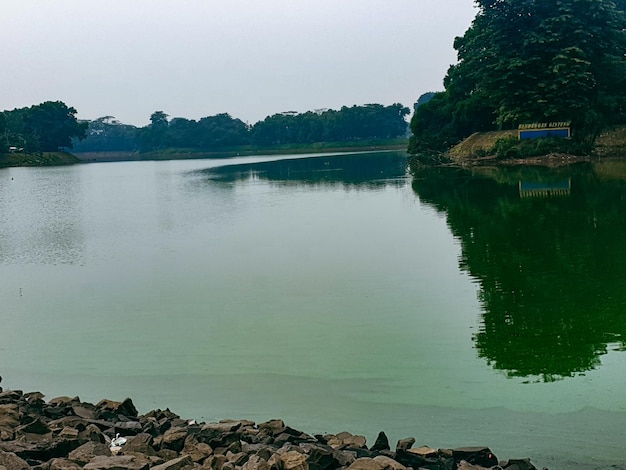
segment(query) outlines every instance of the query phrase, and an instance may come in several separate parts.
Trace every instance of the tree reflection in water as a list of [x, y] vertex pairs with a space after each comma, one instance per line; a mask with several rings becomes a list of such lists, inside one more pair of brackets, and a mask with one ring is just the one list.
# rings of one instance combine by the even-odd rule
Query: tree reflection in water
[[[603, 180], [590, 164], [556, 171], [538, 168], [504, 169], [480, 169], [480, 173], [448, 168], [422, 170], [415, 174], [413, 188], [422, 202], [445, 214], [452, 233], [461, 240], [462, 253], [459, 266], [478, 281], [483, 312], [480, 331], [473, 338], [479, 355], [496, 369], [505, 371], [510, 377], [525, 377], [533, 381], [555, 381], [591, 370], [600, 364], [600, 358], [610, 348], [625, 350], [626, 328], [626, 189], [626, 180]], [[563, 188], [565, 180], [569, 190], [533, 197], [521, 197], [520, 187]]]

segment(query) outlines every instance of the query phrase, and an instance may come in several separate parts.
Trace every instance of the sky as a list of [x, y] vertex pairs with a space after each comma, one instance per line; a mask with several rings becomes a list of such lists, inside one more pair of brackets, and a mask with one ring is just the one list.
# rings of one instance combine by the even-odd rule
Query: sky
[[375, 103], [386, 105], [400, 103], [411, 108], [423, 92], [443, 90], [442, 80], [449, 66], [457, 61], [452, 41], [467, 30], [476, 14], [473, 0], [0, 0], [0, 111], [60, 100], [77, 109], [79, 120], [113, 116], [123, 123], [144, 126], [154, 111], [163, 111], [172, 117], [195, 119], [224, 112], [252, 124], [270, 115], [287, 111], [305, 112], [311, 110]]

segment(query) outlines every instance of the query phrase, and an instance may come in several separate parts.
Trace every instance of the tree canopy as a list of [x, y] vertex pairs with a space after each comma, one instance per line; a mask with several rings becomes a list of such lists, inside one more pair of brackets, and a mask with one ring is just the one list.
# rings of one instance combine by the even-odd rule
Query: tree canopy
[[624, 13], [626, 1], [597, 0], [476, 0], [479, 12], [463, 37], [457, 37], [454, 42], [459, 62], [450, 67], [444, 81], [445, 90], [417, 110], [411, 124], [413, 135], [409, 150], [415, 153], [426, 149], [442, 150], [474, 132], [479, 131], [516, 128], [518, 124], [530, 122], [571, 121], [575, 139], [593, 141], [605, 125], [626, 121], [626, 17]]
[[4, 150], [13, 147], [21, 148], [29, 152], [57, 151], [61, 148], [72, 148], [72, 139], [81, 139], [85, 137], [87, 123], [78, 122], [76, 118], [77, 110], [60, 101], [48, 101], [38, 105], [1, 112], [0, 125]]
[[392, 105], [368, 104], [361, 106], [343, 107], [339, 110], [320, 110], [303, 113], [291, 112], [279, 113], [268, 117], [252, 126], [225, 113], [209, 116], [196, 120], [179, 117], [171, 118], [163, 111], [155, 111], [150, 118], [150, 124], [142, 128], [121, 124], [109, 115], [90, 122], [85, 141], [75, 144], [78, 151], [150, 151], [166, 149], [194, 149], [212, 151], [253, 144], [259, 146], [287, 144], [307, 144], [319, 142], [336, 142], [394, 138], [406, 136], [408, 129], [406, 118], [410, 110], [398, 103]]

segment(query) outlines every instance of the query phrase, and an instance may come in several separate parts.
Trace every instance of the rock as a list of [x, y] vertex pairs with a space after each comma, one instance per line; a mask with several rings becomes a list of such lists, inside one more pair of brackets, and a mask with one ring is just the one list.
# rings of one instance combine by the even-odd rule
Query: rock
[[26, 470], [30, 468], [28, 463], [24, 460], [13, 453], [7, 452], [0, 452], [0, 466], [5, 467], [6, 470]]
[[91, 461], [95, 456], [112, 456], [109, 446], [104, 444], [91, 441], [91, 442], [86, 443], [70, 452], [68, 456], [68, 459], [81, 465], [84, 465]]
[[222, 470], [223, 467], [227, 460], [224, 455], [215, 455], [215, 454], [208, 457], [205, 461], [203, 465], [204, 468], [214, 470]]
[[368, 457], [358, 458], [348, 467], [348, 470], [383, 470], [384, 466], [380, 462]]
[[20, 425], [20, 419], [19, 406], [15, 404], [0, 404], [0, 428], [4, 428], [13, 429]]
[[46, 423], [41, 420], [41, 418], [35, 418], [34, 420], [27, 424], [20, 426], [16, 428], [16, 432], [20, 434], [37, 434], [41, 435], [50, 433], [51, 430]]
[[438, 456], [438, 450], [427, 446], [419, 446], [421, 447], [408, 449], [407, 452], [426, 458], [437, 458]]
[[462, 448], [456, 448], [451, 451], [455, 462], [458, 464], [463, 460], [470, 464], [476, 465], [489, 468], [499, 464], [498, 460], [488, 447], [466, 447]]
[[530, 462], [530, 459], [512, 459], [507, 461], [501, 462], [500, 465], [503, 469], [508, 470], [537, 470], [535, 466]]
[[375, 457], [374, 456], [374, 460], [382, 466], [383, 470], [408, 470], [405, 466], [393, 459], [387, 456], [380, 455]]
[[48, 470], [79, 470], [83, 468], [80, 464], [65, 458], [54, 458], [47, 463], [46, 468]]
[[148, 456], [155, 456], [157, 453], [153, 446], [154, 439], [153, 439], [152, 435], [145, 433], [140, 433], [135, 436], [129, 437], [126, 443], [123, 447], [124, 454], [128, 453], [133, 452], [141, 453]]
[[366, 448], [366, 437], [358, 435], [354, 435], [348, 432], [343, 432], [331, 437], [327, 441], [328, 445], [334, 448]]
[[143, 458], [135, 455], [130, 456], [124, 455], [118, 455], [116, 456], [97, 456], [84, 466], [84, 470], [148, 470], [150, 462], [147, 458]]
[[390, 450], [389, 442], [387, 436], [382, 430], [378, 435], [374, 444], [370, 449], [370, 450], [378, 452], [384, 450]]
[[282, 464], [282, 470], [310, 470], [307, 461], [307, 455], [293, 450], [292, 451], [288, 451], [280, 455], [280, 459]]
[[458, 463], [457, 470], [488, 470], [487, 468], [482, 466], [478, 465], [471, 464], [464, 460], [462, 460]]
[[280, 434], [285, 431], [286, 427], [284, 421], [280, 419], [275, 419], [259, 424], [259, 430], [264, 431], [268, 433], [272, 436], [276, 436]]
[[321, 444], [311, 443], [304, 443], [299, 445], [308, 456], [307, 462], [310, 470], [333, 470], [338, 467], [342, 466], [334, 457], [333, 450], [330, 446]]
[[173, 427], [168, 429], [163, 436], [162, 447], [173, 450], [179, 452], [183, 449], [185, 440], [188, 434], [187, 428], [177, 427]]
[[118, 421], [114, 425], [116, 432], [123, 436], [129, 436], [138, 434], [142, 432], [143, 428], [142, 423], [135, 421], [126, 421], [122, 422]]
[[72, 404], [71, 407], [73, 413], [77, 416], [87, 419], [96, 419], [96, 414], [95, 407], [91, 406], [87, 406], [84, 404]]
[[252, 455], [244, 465], [242, 466], [242, 470], [269, 470], [269, 466], [268, 462], [264, 459], [257, 455]]
[[132, 417], [137, 417], [138, 413], [131, 399], [127, 398], [122, 402], [118, 402], [106, 399], [102, 400], [95, 406], [97, 419], [112, 419], [119, 418], [119, 416]]
[[413, 446], [415, 442], [415, 438], [411, 437], [407, 437], [409, 438], [402, 439], [398, 441], [396, 447], [396, 451], [405, 451], [409, 450]]
[[346, 467], [350, 465], [357, 459], [356, 452], [352, 451], [342, 451], [335, 449], [333, 451], [333, 457], [337, 462], [340, 467]]
[[190, 456], [186, 455], [175, 459], [170, 460], [162, 464], [152, 467], [152, 470], [179, 470], [186, 466], [194, 464]]
[[183, 449], [181, 453], [183, 455], [189, 455], [194, 463], [201, 463], [205, 461], [209, 456], [213, 454], [213, 450], [208, 444], [198, 441], [196, 435], [189, 435], [185, 440]]

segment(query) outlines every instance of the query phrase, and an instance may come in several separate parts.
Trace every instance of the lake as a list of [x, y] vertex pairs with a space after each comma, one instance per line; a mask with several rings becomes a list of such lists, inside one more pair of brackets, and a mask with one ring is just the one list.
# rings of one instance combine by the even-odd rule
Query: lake
[[501, 458], [531, 457], [535, 465], [552, 469], [626, 467], [626, 411], [626, 169], [588, 164], [557, 170], [536, 169], [424, 170], [410, 176], [403, 151], [373, 153], [245, 157], [223, 160], [97, 163], [55, 168], [13, 168], [0, 170], [0, 373], [4, 389], [41, 390], [46, 396], [77, 395], [86, 402], [131, 397], [140, 412], [167, 407], [183, 417], [209, 421], [235, 417], [263, 421], [277, 417], [308, 433], [348, 431], [366, 435], [370, 446], [381, 429], [394, 442], [413, 435], [419, 444], [440, 447], [487, 445]]

